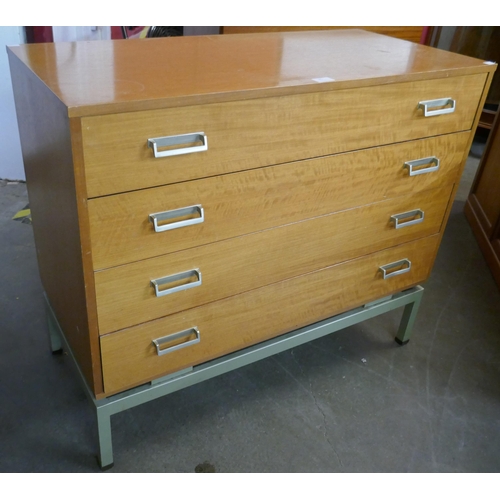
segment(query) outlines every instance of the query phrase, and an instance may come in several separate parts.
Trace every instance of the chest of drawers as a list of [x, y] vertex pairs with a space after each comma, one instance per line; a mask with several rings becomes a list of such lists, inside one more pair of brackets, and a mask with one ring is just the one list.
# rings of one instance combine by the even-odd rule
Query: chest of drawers
[[48, 300], [96, 400], [102, 399], [148, 382], [231, 353], [422, 283], [429, 276], [495, 65], [400, 40], [357, 30], [30, 45], [8, 48], [41, 278]]

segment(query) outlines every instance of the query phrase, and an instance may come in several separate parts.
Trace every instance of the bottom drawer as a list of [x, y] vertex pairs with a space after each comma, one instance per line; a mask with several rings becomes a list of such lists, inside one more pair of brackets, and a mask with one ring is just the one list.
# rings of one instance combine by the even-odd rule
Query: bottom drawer
[[[441, 235], [435, 235], [320, 270], [207, 304], [101, 337], [101, 351], [105, 392], [109, 394], [118, 392], [153, 379], [221, 356], [351, 309], [373, 300], [410, 287], [427, 279], [432, 267]], [[399, 266], [388, 265], [405, 259], [404, 263]], [[158, 340], [169, 335], [173, 336], [163, 342]], [[385, 272], [380, 267], [387, 266]], [[153, 341], [158, 341], [158, 346]]]

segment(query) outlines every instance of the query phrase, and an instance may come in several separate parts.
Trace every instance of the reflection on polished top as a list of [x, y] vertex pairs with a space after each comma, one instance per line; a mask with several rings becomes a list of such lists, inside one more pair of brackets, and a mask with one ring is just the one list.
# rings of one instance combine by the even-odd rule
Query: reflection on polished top
[[32, 44], [8, 48], [11, 52], [25, 63], [59, 98], [68, 108], [68, 116], [80, 116], [131, 111], [305, 92], [311, 92], [407, 81], [422, 78], [439, 78], [467, 73], [482, 66], [485, 72], [492, 69], [480, 60], [377, 34], [356, 30], [323, 31], [181, 37], [64, 43]]

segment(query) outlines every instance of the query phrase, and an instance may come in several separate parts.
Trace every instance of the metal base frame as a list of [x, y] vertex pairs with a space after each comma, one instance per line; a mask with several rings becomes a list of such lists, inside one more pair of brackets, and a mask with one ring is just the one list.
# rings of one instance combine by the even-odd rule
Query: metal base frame
[[233, 370], [348, 327], [400, 307], [405, 306], [396, 338], [397, 344], [404, 345], [409, 341], [424, 290], [420, 285], [410, 289], [330, 318], [214, 360], [158, 379], [130, 390], [99, 400], [94, 397], [83, 376], [48, 300], [45, 295], [51, 350], [56, 353], [62, 349], [67, 352], [75, 367], [86, 394], [96, 412], [99, 451], [98, 462], [102, 470], [110, 468], [113, 464], [111, 425], [111, 416], [118, 413]]

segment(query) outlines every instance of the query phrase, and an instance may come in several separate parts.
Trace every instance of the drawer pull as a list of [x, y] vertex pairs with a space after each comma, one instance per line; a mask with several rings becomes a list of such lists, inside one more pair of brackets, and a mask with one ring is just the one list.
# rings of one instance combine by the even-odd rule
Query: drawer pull
[[[151, 284], [155, 289], [156, 298], [195, 287], [200, 286], [202, 282], [201, 272], [197, 269], [191, 270], [164, 277], [151, 280]], [[160, 290], [160, 286], [168, 285], [180, 281], [189, 279], [193, 277], [197, 280]]]
[[[182, 134], [183, 135], [168, 136], [156, 138], [151, 138], [147, 140], [148, 147], [153, 149], [155, 158], [173, 156], [194, 153], [208, 150], [208, 144], [207, 137], [204, 132], [196, 132], [198, 133]], [[159, 151], [158, 148], [186, 144], [190, 144], [199, 142], [203, 143], [198, 146], [193, 146]]]
[[[161, 232], [197, 224], [204, 222], [204, 211], [201, 205], [196, 205], [158, 213], [149, 214], [149, 220], [153, 223], [155, 232]], [[169, 221], [167, 220], [175, 220], [175, 222], [159, 225], [159, 222]], [[192, 218], [192, 214], [198, 214], [198, 217]], [[177, 220], [175, 219], [186, 218], [182, 220]]]
[[[397, 229], [417, 224], [422, 223], [424, 219], [424, 213], [421, 209], [417, 209], [408, 212], [392, 215], [390, 219], [394, 224], [395, 229]], [[408, 220], [404, 222], [400, 222], [401, 220], [410, 219], [410, 218], [413, 220]]]
[[[436, 157], [429, 157], [425, 158], [419, 159], [405, 162], [403, 168], [408, 168], [409, 175], [412, 176], [434, 172], [438, 170], [440, 166], [440, 160]], [[422, 166], [424, 165], [433, 165], [425, 168], [416, 169], [414, 168]]]
[[[162, 356], [163, 355], [195, 344], [200, 342], [200, 333], [197, 327], [194, 327], [178, 332], [153, 340], [152, 341], [156, 348], [158, 356]], [[162, 345], [193, 335], [194, 333], [195, 338], [167, 348], [161, 349]]]
[[[424, 116], [426, 117], [439, 115], [453, 113], [455, 110], [455, 100], [451, 98], [442, 98], [433, 100], [419, 101], [418, 108], [424, 110]], [[429, 109], [431, 108], [439, 108], [437, 109]], [[444, 107], [448, 105], [450, 107]]]
[[[379, 267], [379, 269], [383, 275], [383, 279], [387, 279], [391, 277], [409, 272], [411, 268], [411, 262], [407, 259], [402, 259], [402, 260], [395, 262]], [[395, 271], [389, 272], [393, 269], [397, 269]]]

